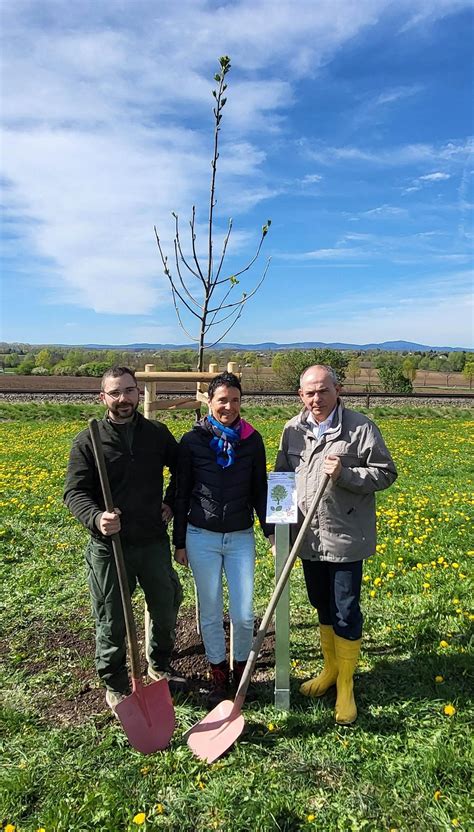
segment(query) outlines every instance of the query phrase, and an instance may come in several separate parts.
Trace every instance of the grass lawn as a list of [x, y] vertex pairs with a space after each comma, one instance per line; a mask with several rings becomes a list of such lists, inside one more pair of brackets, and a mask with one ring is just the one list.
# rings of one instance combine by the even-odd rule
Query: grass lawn
[[[380, 426], [400, 472], [396, 484], [378, 497], [379, 542], [376, 555], [365, 564], [363, 592], [364, 642], [355, 684], [360, 718], [352, 728], [336, 727], [333, 720], [334, 694], [310, 702], [298, 693], [299, 684], [320, 664], [314, 615], [306, 599], [300, 564], [296, 564], [291, 580], [291, 639], [292, 699], [290, 713], [275, 711], [271, 683], [261, 686], [257, 701], [245, 704], [246, 731], [230, 753], [210, 767], [193, 757], [181, 734], [205, 713], [197, 699], [176, 700], [177, 728], [169, 749], [145, 758], [130, 748], [120, 726], [106, 707], [95, 676], [93, 634], [82, 552], [88, 535], [61, 505], [61, 493], [70, 443], [88, 416], [102, 412], [94, 406], [3, 405], [0, 409], [1, 548], [2, 748], [0, 792], [0, 828], [13, 832], [85, 832], [89, 830], [210, 830], [264, 832], [275, 830], [407, 830], [473, 829], [470, 775], [472, 763], [472, 569], [473, 541], [469, 537], [469, 521], [472, 516], [472, 414], [467, 411], [373, 410], [370, 414]], [[270, 470], [288, 408], [249, 409], [245, 414], [264, 435]], [[273, 587], [273, 561], [259, 532], [255, 608], [262, 614]], [[193, 609], [193, 588], [190, 574], [180, 570], [185, 590], [184, 611]], [[189, 427], [191, 416], [166, 417], [176, 437]], [[96, 707], [86, 713], [80, 702], [94, 694]], [[134, 603], [141, 624], [143, 603], [138, 592]]]

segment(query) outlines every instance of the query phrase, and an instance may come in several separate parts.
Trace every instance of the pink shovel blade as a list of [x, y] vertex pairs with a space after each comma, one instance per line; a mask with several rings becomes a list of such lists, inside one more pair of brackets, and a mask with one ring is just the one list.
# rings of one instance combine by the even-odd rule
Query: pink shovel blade
[[187, 738], [188, 745], [195, 755], [209, 763], [213, 762], [226, 752], [238, 738], [242, 732], [245, 724], [244, 718], [240, 711], [234, 711], [234, 702], [226, 700], [220, 703], [188, 731]]
[[133, 679], [133, 692], [115, 707], [115, 712], [121, 723], [131, 745], [137, 750], [144, 754], [149, 754], [164, 749], [168, 746], [175, 727], [175, 714], [167, 680], [163, 679], [144, 686], [140, 680]]

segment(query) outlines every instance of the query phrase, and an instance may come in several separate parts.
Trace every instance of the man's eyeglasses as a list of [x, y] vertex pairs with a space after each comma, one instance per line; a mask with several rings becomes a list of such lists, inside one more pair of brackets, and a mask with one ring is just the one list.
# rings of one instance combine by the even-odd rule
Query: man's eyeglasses
[[104, 394], [114, 399], [119, 399], [121, 395], [130, 396], [134, 393], [134, 391], [138, 389], [137, 385], [133, 385], [135, 386], [128, 387], [122, 390], [104, 391]]

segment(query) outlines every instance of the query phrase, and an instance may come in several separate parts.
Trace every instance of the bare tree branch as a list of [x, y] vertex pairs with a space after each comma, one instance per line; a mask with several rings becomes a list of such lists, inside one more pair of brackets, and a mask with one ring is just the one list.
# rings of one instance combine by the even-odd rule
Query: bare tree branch
[[243, 308], [242, 306], [231, 325], [225, 330], [225, 332], [221, 334], [221, 336], [212, 343], [207, 345], [208, 348], [211, 348], [221, 341], [233, 327], [242, 314]]
[[215, 278], [214, 285], [215, 286], [219, 284], [219, 276], [222, 269], [226, 253], [228, 243], [232, 229], [233, 222], [232, 218], [229, 219], [228, 230], [224, 240], [222, 252], [218, 268], [216, 274]]
[[[175, 219], [175, 246], [179, 252], [180, 257], [182, 261], [190, 273], [194, 275], [198, 279], [200, 276], [199, 272], [194, 271], [187, 261], [183, 253], [181, 248], [181, 244], [179, 234], [179, 229], [178, 216], [175, 212], [171, 212]], [[199, 264], [195, 257], [193, 258], [197, 264], [199, 269]], [[178, 264], [178, 258], [176, 257], [177, 266]]]
[[[238, 271], [234, 273], [232, 277], [236, 278], [250, 269], [255, 262], [258, 258], [263, 242], [268, 231], [268, 224], [271, 224], [271, 221], [268, 221], [267, 226], [263, 226], [262, 234], [257, 250], [254, 256], [249, 263], [245, 267]], [[223, 283], [230, 278], [225, 278], [218, 282]], [[263, 229], [267, 229], [266, 231]]]
[[[202, 311], [202, 305], [196, 300], [188, 289], [185, 283], [181, 273], [178, 256], [178, 243], [176, 237], [174, 241], [175, 254], [176, 268], [180, 282], [182, 286], [185, 293], [195, 305]], [[173, 278], [170, 279], [174, 286]]]
[[[160, 253], [164, 268], [164, 272], [170, 283], [175, 308], [180, 326], [185, 330], [180, 317], [178, 314], [178, 310], [175, 295], [177, 295], [183, 304], [188, 310], [193, 315], [199, 320], [202, 320], [201, 315], [195, 312], [179, 291], [176, 286], [168, 266], [167, 259], [164, 255], [158, 235], [155, 226], [155, 234], [157, 243]], [[200, 340], [195, 338], [192, 340]]]
[[260, 280], [252, 291], [248, 293], [245, 293], [245, 298], [232, 304], [225, 305], [222, 303], [215, 309], [208, 309], [208, 314], [213, 314], [216, 310], [219, 311], [220, 309], [227, 308], [238, 305], [242, 303], [246, 303], [258, 290], [262, 284], [264, 280], [270, 264], [272, 258], [269, 258], [266, 265], [262, 276]]
[[193, 258], [196, 264], [200, 279], [205, 288], [205, 279], [201, 269], [196, 250], [195, 245], [196, 238], [195, 229], [195, 207], [193, 204], [192, 209], [192, 219], [190, 220], [191, 234], [192, 247], [193, 253]]

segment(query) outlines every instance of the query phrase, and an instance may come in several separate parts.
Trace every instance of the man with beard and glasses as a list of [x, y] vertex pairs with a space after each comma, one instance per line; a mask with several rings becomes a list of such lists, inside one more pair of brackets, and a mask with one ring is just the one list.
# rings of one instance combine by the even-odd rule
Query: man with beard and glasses
[[[164, 424], [145, 419], [138, 411], [140, 393], [133, 370], [126, 367], [112, 367], [102, 377], [100, 398], [108, 410], [98, 425], [115, 507], [113, 513], [105, 510], [89, 428], [75, 436], [69, 459], [63, 500], [74, 516], [87, 528], [91, 535], [86, 550], [86, 565], [96, 629], [96, 669], [106, 688], [106, 702], [112, 710], [130, 691], [126, 665], [125, 622], [110, 535], [120, 532], [129, 586], [132, 594], [138, 581], [143, 590], [151, 619], [148, 649], [148, 674], [152, 680], [167, 678], [172, 692], [185, 689], [186, 681], [175, 674], [169, 663], [174, 644], [176, 621], [182, 595], [179, 579], [172, 565], [167, 526], [173, 515], [177, 442]], [[163, 498], [163, 468], [170, 469], [171, 479]]]

